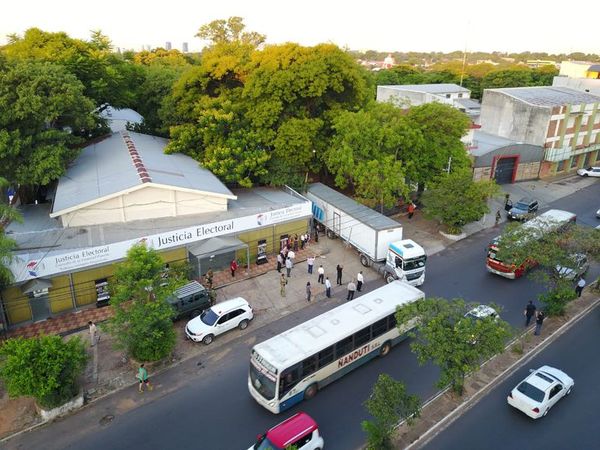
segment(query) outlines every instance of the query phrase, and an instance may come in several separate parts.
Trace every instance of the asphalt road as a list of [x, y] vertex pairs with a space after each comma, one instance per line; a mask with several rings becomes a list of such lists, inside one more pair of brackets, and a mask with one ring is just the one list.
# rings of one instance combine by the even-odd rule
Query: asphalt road
[[[357, 449], [365, 442], [360, 422], [368, 417], [362, 404], [368, 396], [378, 374], [384, 372], [405, 382], [409, 391], [427, 399], [437, 390], [434, 386], [438, 371], [434, 366], [419, 367], [406, 342], [399, 344], [385, 359], [376, 359], [322, 390], [312, 401], [302, 403], [277, 417], [255, 403], [247, 391], [247, 374], [250, 349], [252, 345], [333, 307], [335, 301], [314, 305], [258, 330], [249, 327], [247, 335], [206, 360], [203, 369], [193, 370], [194, 361], [180, 366], [164, 378], [179, 376], [187, 379], [183, 387], [127, 413], [119, 414], [117, 401], [113, 398], [99, 401], [90, 408], [52, 425], [21, 436], [6, 443], [8, 448], [31, 449], [123, 449], [140, 447], [145, 449], [186, 449], [227, 450], [248, 448], [258, 434], [299, 410], [305, 410], [318, 421], [328, 449]], [[486, 244], [500, 231], [491, 229], [474, 235], [429, 258], [426, 283], [423, 289], [428, 296], [462, 297], [469, 301], [485, 303], [494, 302], [502, 306], [502, 317], [515, 326], [523, 325], [522, 311], [528, 300], [534, 299], [541, 288], [528, 278], [512, 281], [487, 273], [484, 265]], [[595, 225], [594, 212], [599, 208], [600, 182], [552, 204], [577, 213], [580, 223]], [[91, 421], [104, 412], [116, 415], [110, 424], [103, 426]], [[368, 291], [379, 286], [367, 284]], [[537, 439], [534, 433], [527, 442]]]
[[[600, 399], [600, 389], [598, 389], [598, 375], [600, 371], [600, 360], [598, 356], [598, 341], [600, 326], [600, 308], [597, 307], [589, 314], [528, 363], [509, 376], [467, 412], [431, 441], [425, 448], [433, 450], [504, 449], [592, 449], [600, 447], [600, 429], [596, 412]], [[570, 395], [562, 399], [549, 411], [547, 416], [540, 419], [534, 420], [507, 404], [507, 393], [529, 374], [528, 368], [537, 368], [543, 365], [549, 365], [561, 369], [575, 380], [575, 387]]]

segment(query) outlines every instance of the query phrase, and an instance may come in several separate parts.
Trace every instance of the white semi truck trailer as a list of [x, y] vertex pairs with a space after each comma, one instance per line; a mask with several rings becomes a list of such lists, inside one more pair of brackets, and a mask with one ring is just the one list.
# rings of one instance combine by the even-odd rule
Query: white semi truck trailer
[[313, 218], [325, 228], [328, 237], [333, 238], [339, 237], [353, 247], [359, 252], [360, 262], [366, 267], [372, 266], [381, 273], [388, 282], [398, 279], [405, 281], [414, 286], [419, 286], [424, 283], [425, 277], [426, 256], [423, 248], [415, 242], [409, 239], [402, 239], [402, 228], [401, 224], [359, 203], [337, 191], [321, 183], [315, 183], [308, 186], [306, 197], [312, 201]]

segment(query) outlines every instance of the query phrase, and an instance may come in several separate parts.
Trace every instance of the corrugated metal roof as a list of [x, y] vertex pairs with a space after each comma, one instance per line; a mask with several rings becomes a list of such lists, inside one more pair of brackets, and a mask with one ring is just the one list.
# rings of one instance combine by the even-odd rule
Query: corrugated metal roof
[[[546, 107], [600, 103], [600, 96], [595, 95], [581, 91], [563, 87], [557, 87], [553, 86], [547, 87], [530, 87], [508, 88], [490, 89], [490, 91], [500, 92], [532, 105]], [[485, 90], [484, 91], [484, 102], [485, 100]]]
[[335, 206], [335, 207], [366, 224], [377, 231], [400, 227], [400, 223], [379, 213], [372, 209], [359, 203], [343, 194], [321, 183], [316, 183], [309, 185], [307, 192], [320, 199]]
[[468, 89], [452, 83], [441, 83], [437, 84], [424, 84], [402, 85], [382, 85], [381, 87], [391, 88], [397, 90], [405, 90], [429, 93], [432, 94], [459, 93], [470, 92]]
[[133, 188], [143, 183], [153, 183], [234, 197], [230, 190], [215, 176], [209, 171], [201, 167], [193, 158], [180, 154], [165, 154], [164, 149], [168, 143], [166, 139], [127, 131], [130, 139], [126, 140], [123, 133], [115, 133], [106, 139], [85, 147], [63, 177], [59, 180], [54, 201], [53, 213], [61, 211]]
[[478, 100], [467, 98], [458, 98], [460, 99], [455, 99], [454, 102], [459, 104], [466, 108], [473, 109], [479, 109], [481, 108], [481, 104]]

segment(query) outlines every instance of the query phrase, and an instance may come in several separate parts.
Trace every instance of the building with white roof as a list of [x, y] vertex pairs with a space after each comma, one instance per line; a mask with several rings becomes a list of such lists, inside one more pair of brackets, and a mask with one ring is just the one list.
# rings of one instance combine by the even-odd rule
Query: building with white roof
[[114, 108], [107, 104], [106, 104], [97, 109], [98, 115], [106, 120], [108, 125], [113, 132], [117, 132], [126, 130], [128, 124], [136, 124], [141, 125], [144, 119], [139, 113], [132, 109], [128, 108], [118, 109], [120, 108]]
[[239, 260], [241, 267], [265, 261], [268, 254], [278, 252], [291, 235], [306, 233], [312, 215], [311, 202], [291, 189], [261, 188], [231, 190], [209, 171], [199, 166], [197, 161], [185, 155], [164, 153], [166, 139], [130, 132], [120, 132], [85, 147], [58, 183], [52, 202], [21, 206], [20, 211], [24, 218], [23, 223], [10, 222], [4, 231], [17, 243], [10, 266], [15, 282], [1, 292], [0, 316], [5, 310], [6, 316], [0, 320], [12, 326], [46, 319], [62, 312], [97, 304], [101, 293], [105, 296], [117, 263], [123, 260], [131, 246], [142, 242], [160, 252], [165, 263], [188, 262], [195, 278], [200, 279], [211, 268], [217, 270], [228, 266], [233, 259]]

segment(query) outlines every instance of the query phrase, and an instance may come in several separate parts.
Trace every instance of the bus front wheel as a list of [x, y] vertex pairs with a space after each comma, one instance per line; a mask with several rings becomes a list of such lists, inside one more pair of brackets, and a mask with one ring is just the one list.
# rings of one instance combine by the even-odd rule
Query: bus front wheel
[[380, 351], [380, 356], [385, 356], [390, 353], [391, 348], [391, 344], [390, 342], [386, 342], [381, 346]]
[[317, 384], [312, 384], [306, 388], [304, 392], [304, 398], [305, 400], [309, 400], [315, 397], [318, 391], [318, 389]]

